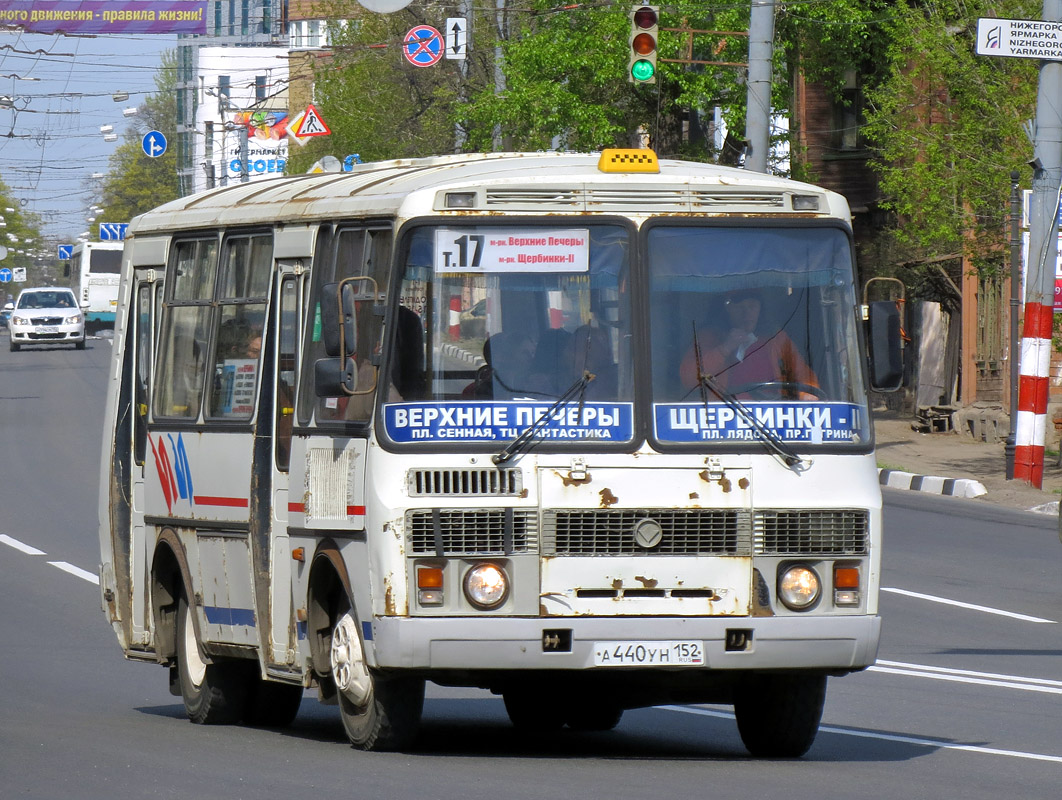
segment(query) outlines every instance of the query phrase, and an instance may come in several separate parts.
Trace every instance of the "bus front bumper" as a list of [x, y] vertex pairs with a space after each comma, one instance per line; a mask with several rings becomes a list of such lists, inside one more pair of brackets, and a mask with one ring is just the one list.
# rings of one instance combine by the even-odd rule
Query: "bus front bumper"
[[[860, 670], [874, 663], [878, 648], [881, 618], [875, 615], [862, 616], [679, 618], [614, 617], [606, 618], [411, 618], [379, 617], [362, 629], [377, 667], [428, 670], [578, 670], [627, 668], [595, 666], [595, 651], [600, 651], [604, 643], [702, 642], [704, 662], [688, 669], [741, 670], [806, 669], [842, 672]], [[558, 639], [568, 650], [556, 650]]]

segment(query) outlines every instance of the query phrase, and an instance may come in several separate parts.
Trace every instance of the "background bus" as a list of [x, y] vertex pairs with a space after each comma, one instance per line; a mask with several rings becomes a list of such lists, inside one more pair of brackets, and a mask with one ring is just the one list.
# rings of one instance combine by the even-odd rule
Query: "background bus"
[[70, 275], [78, 280], [75, 290], [85, 315], [86, 329], [94, 331], [113, 326], [115, 320], [123, 242], [79, 242], [74, 248], [69, 267]]

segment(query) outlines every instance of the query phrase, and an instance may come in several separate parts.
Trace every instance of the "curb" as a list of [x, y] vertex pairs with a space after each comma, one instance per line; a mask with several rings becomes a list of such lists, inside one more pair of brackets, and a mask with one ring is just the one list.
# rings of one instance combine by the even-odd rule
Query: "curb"
[[966, 498], [973, 498], [988, 494], [987, 490], [981, 482], [971, 479], [955, 479], [936, 476], [918, 475], [901, 471], [882, 468], [878, 470], [880, 485], [900, 489], [919, 491], [936, 494]]

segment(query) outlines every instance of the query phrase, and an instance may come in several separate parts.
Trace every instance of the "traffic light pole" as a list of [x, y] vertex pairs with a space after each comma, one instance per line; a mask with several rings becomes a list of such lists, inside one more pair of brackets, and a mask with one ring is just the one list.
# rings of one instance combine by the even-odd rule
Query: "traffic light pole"
[[[1062, 88], [1062, 62], [1040, 61], [1033, 167], [1034, 171], [1030, 204], [1030, 242], [1027, 273], [1017, 419], [1014, 477], [1032, 486], [1042, 489], [1053, 318], [1055, 277], [1058, 251], [1058, 217], [1060, 192], [1062, 188], [1062, 109], [1058, 102]], [[1062, 22], [1062, 0], [1043, 0], [1043, 21]]]
[[746, 122], [746, 150], [744, 167], [751, 171], [767, 173], [767, 161], [769, 146], [772, 71], [773, 67], [773, 45], [775, 22], [775, 0], [752, 0], [750, 14], [749, 37], [749, 56]]

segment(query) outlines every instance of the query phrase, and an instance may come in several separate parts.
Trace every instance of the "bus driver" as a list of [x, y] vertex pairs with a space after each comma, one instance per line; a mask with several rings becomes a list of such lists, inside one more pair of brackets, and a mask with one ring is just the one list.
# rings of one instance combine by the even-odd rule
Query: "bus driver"
[[728, 292], [724, 298], [725, 326], [699, 328], [696, 333], [696, 346], [691, 345], [680, 366], [680, 378], [684, 389], [692, 389], [698, 386], [700, 374], [709, 376], [729, 392], [743, 396], [759, 396], [754, 389], [770, 384], [775, 390], [770, 395], [796, 399], [814, 399], [821, 394], [808, 391], [819, 386], [818, 380], [791, 339], [780, 327], [761, 321], [763, 299], [759, 289], [745, 288]]

